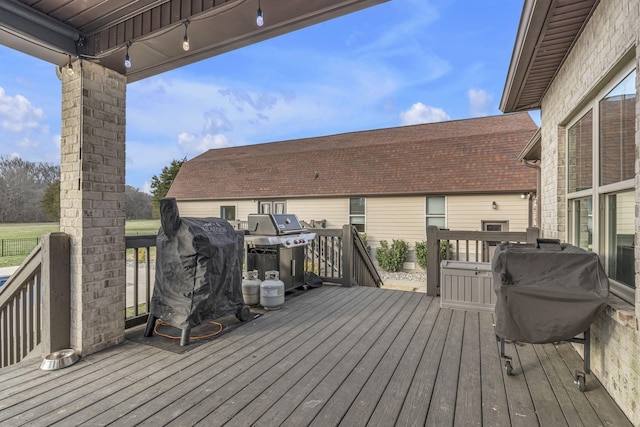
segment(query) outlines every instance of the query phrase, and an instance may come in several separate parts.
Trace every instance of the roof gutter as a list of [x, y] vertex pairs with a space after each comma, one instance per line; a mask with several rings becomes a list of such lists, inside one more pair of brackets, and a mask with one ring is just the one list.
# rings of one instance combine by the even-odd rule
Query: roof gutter
[[0, 4], [0, 26], [12, 33], [20, 35], [26, 40], [31, 42], [68, 55], [77, 55], [78, 44], [84, 40], [83, 34], [71, 27], [57, 21], [42, 13], [15, 0], [3, 0]]
[[524, 82], [528, 72], [531, 63], [534, 57], [536, 47], [539, 42], [548, 12], [554, 0], [525, 0], [514, 47], [502, 97], [499, 108], [505, 113], [520, 111], [526, 109], [536, 109], [540, 107], [538, 104], [529, 105], [525, 108], [517, 108], [517, 101], [523, 88]]

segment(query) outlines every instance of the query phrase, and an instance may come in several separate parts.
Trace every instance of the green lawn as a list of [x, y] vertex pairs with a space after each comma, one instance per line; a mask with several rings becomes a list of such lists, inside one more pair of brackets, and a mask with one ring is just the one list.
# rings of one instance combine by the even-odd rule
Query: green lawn
[[[59, 223], [52, 223], [9, 224], [0, 224], [0, 239], [8, 239], [31, 238], [39, 237], [48, 232], [55, 232], [59, 231]], [[155, 220], [128, 220], [125, 225], [126, 231], [126, 235], [156, 235], [160, 226], [160, 219]], [[5, 267], [19, 265], [27, 255], [21, 256], [0, 257], [0, 267]]]

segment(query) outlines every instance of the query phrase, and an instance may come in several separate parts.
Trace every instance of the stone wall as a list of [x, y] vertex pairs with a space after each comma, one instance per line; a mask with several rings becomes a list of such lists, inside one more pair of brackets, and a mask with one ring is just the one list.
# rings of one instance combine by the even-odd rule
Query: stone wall
[[124, 340], [124, 326], [126, 273], [125, 254], [125, 119], [126, 77], [91, 62], [75, 61], [70, 69], [63, 68], [58, 74], [62, 82], [61, 179], [61, 208], [60, 231], [71, 235], [71, 346], [86, 355], [117, 344]]
[[[637, 49], [640, 38], [640, 1], [610, 0], [600, 3], [547, 92], [542, 103], [541, 119], [542, 123], [542, 187], [541, 191], [542, 221], [541, 227], [543, 237], [567, 240], [567, 200], [566, 195], [567, 157], [566, 124], [583, 109], [587, 102], [627, 64], [634, 61], [637, 69], [639, 56]], [[640, 392], [640, 338], [638, 320], [640, 316], [640, 292], [635, 291], [635, 306], [613, 298], [611, 305], [592, 326], [592, 370], [634, 424], [640, 426], [640, 408], [637, 403]], [[638, 149], [640, 145], [640, 116], [636, 113], [636, 206], [640, 201], [640, 157]], [[640, 253], [637, 246], [640, 241], [640, 213], [636, 207], [636, 248], [635, 254], [636, 284], [640, 283]], [[640, 110], [640, 104], [636, 104], [636, 112]], [[576, 348], [582, 352], [581, 345]], [[637, 80], [638, 94], [640, 88]]]

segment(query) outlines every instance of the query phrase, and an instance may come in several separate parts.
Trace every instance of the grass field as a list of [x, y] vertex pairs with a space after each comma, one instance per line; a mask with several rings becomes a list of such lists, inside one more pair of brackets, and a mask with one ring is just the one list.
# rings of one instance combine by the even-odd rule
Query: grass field
[[[45, 233], [59, 231], [59, 223], [49, 223], [10, 224], [0, 224], [0, 239], [13, 239], [41, 237]], [[128, 220], [125, 225], [126, 235], [134, 235], [157, 234], [160, 224], [160, 219], [155, 220]], [[19, 265], [27, 255], [18, 256], [0, 257], [0, 267], [6, 267]]]

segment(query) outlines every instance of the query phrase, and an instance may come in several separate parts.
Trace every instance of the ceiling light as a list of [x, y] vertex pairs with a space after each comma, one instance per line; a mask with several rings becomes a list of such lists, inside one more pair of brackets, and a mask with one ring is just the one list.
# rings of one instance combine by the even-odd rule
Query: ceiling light
[[131, 46], [131, 42], [129, 40], [126, 45], [126, 53], [124, 63], [125, 68], [129, 69], [132, 65], [131, 60], [129, 54], [129, 47]]
[[263, 14], [262, 10], [260, 6], [260, 0], [258, 0], [259, 6], [257, 12], [256, 22], [258, 26], [262, 27], [264, 25], [264, 21]]
[[183, 39], [182, 47], [184, 51], [189, 51], [190, 47], [189, 39], [187, 29], [190, 21], [189, 20], [185, 20], [183, 23], [185, 28], [185, 31]]

